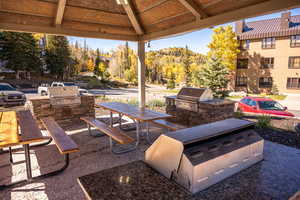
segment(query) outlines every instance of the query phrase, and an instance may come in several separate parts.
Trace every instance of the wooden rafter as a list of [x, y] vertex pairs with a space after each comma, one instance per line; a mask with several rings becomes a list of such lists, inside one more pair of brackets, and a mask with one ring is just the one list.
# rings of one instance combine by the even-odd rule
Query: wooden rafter
[[134, 28], [137, 34], [140, 35], [144, 34], [144, 32], [142, 27], [138, 19], [135, 14], [135, 10], [130, 0], [127, 0], [128, 3], [126, 4], [124, 3], [122, 4], [130, 20], [130, 21]]
[[104, 33], [93, 31], [76, 30], [67, 28], [64, 28], [60, 26], [54, 27], [49, 27], [33, 25], [23, 24], [8, 23], [0, 22], [0, 30], [12, 31], [21, 32], [42, 33], [58, 35], [73, 36], [81, 37], [94, 38], [104, 39], [121, 40], [134, 41], [138, 41], [139, 39], [137, 36], [133, 35], [124, 35], [118, 34]]
[[204, 11], [198, 4], [193, 1], [195, 0], [178, 0], [181, 4], [185, 6], [195, 17], [200, 18], [205, 18], [209, 16], [204, 12]]
[[61, 25], [62, 23], [64, 12], [66, 5], [66, 0], [59, 0], [58, 3], [56, 15], [55, 21], [55, 25]]
[[188, 23], [163, 30], [143, 35], [140, 39], [145, 41], [159, 39], [189, 32], [222, 24], [242, 19], [253, 17], [259, 15], [268, 14], [276, 12], [283, 10], [295, 8], [300, 6], [300, 2], [297, 0], [287, 0], [283, 1], [273, 0], [268, 1], [264, 2], [253, 5], [248, 6], [231, 11], [227, 12], [214, 16], [208, 17], [202, 20], [197, 20], [193, 22]]

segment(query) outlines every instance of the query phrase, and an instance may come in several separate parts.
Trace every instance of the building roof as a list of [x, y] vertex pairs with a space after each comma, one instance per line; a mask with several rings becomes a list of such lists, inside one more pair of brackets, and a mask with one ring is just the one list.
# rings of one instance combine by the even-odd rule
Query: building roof
[[300, 34], [300, 15], [295, 15], [297, 16], [291, 16], [290, 19], [289, 23], [289, 27], [286, 29], [281, 28], [281, 18], [276, 18], [258, 21], [250, 22], [246, 23], [243, 30], [243, 33], [239, 34], [238, 36], [240, 40], [252, 39], [256, 39], [268, 37], [279, 37]]
[[300, 0], [2, 0], [0, 4], [0, 30], [32, 32], [85, 37], [135, 41], [147, 41], [184, 33], [214, 26], [246, 18], [280, 11], [295, 8], [300, 6]]

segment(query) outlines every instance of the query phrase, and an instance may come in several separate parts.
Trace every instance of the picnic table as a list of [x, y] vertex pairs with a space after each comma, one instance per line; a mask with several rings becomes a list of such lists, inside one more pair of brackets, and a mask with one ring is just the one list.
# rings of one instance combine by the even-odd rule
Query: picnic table
[[143, 121], [146, 125], [146, 138], [149, 143], [151, 143], [149, 136], [149, 122], [151, 122], [155, 120], [164, 119], [172, 117], [172, 115], [167, 114], [154, 111], [148, 109], [144, 109], [142, 110], [135, 106], [128, 104], [117, 102], [103, 102], [105, 103], [101, 103], [95, 104], [96, 108], [100, 108], [111, 111], [110, 112], [110, 122], [111, 128], [113, 125], [113, 113], [115, 113], [119, 114], [119, 118], [120, 128], [121, 126], [122, 116], [126, 116], [130, 118], [135, 122], [136, 126], [136, 135], [137, 139], [136, 146], [138, 145], [140, 141], [140, 137], [139, 136], [141, 132], [141, 124]]
[[[51, 117], [43, 118], [42, 121], [44, 125], [51, 137], [44, 137], [36, 121], [29, 110], [14, 112], [16, 111], [0, 112], [0, 149], [9, 148], [10, 158], [11, 165], [13, 164], [12, 153], [12, 147], [14, 147], [22, 145], [24, 150], [26, 166], [26, 170], [27, 178], [26, 180], [19, 181], [4, 185], [0, 185], [0, 190], [23, 183], [32, 181], [33, 179], [37, 180], [38, 179], [56, 175], [64, 171], [68, 167], [69, 163], [69, 154], [78, 151], [78, 147], [74, 142], [59, 126]], [[61, 154], [65, 155], [65, 163], [63, 167], [57, 170], [43, 174], [32, 178], [32, 173], [30, 157], [30, 147], [45, 145], [49, 144], [54, 138], [54, 142], [59, 150]], [[33, 143], [38, 143], [34, 145], [29, 145]], [[45, 140], [47, 140], [46, 142], [40, 143]]]
[[[32, 174], [30, 158], [29, 146], [30, 144], [40, 142], [49, 139], [48, 137], [44, 137], [41, 132], [38, 126], [30, 112], [31, 111], [21, 111], [17, 112], [13, 111], [9, 111], [5, 112], [0, 112], [0, 148], [9, 148], [10, 158], [11, 163], [13, 162], [12, 157], [12, 152], [11, 148], [16, 146], [23, 145], [24, 152], [26, 165], [27, 181], [30, 181], [32, 178]], [[18, 130], [20, 126], [20, 131]]]

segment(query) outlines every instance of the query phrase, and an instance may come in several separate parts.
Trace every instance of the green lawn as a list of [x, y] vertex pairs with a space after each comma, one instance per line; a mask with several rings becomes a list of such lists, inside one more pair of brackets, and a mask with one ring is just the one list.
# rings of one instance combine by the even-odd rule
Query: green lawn
[[[265, 97], [270, 98], [274, 100], [284, 100], [286, 97], [286, 95], [280, 95], [282, 94], [278, 95], [270, 95], [254, 94], [247, 94], [250, 96], [254, 96]], [[231, 99], [240, 99], [244, 97], [242, 96], [231, 96], [227, 98]]]

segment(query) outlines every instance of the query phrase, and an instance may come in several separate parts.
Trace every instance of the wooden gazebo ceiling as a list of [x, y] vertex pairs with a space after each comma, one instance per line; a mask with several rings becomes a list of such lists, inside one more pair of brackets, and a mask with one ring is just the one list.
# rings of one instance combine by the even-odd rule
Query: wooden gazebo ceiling
[[[62, 35], [111, 39], [137, 41], [138, 40], [151, 40], [213, 26], [245, 18], [292, 8], [300, 7], [300, 0], [127, 0], [128, 4], [123, 4], [119, 5], [116, 0], [0, 0], [0, 29], [3, 30], [33, 32], [37, 32]], [[119, 0], [122, 2], [127, 2], [124, 0]]]

